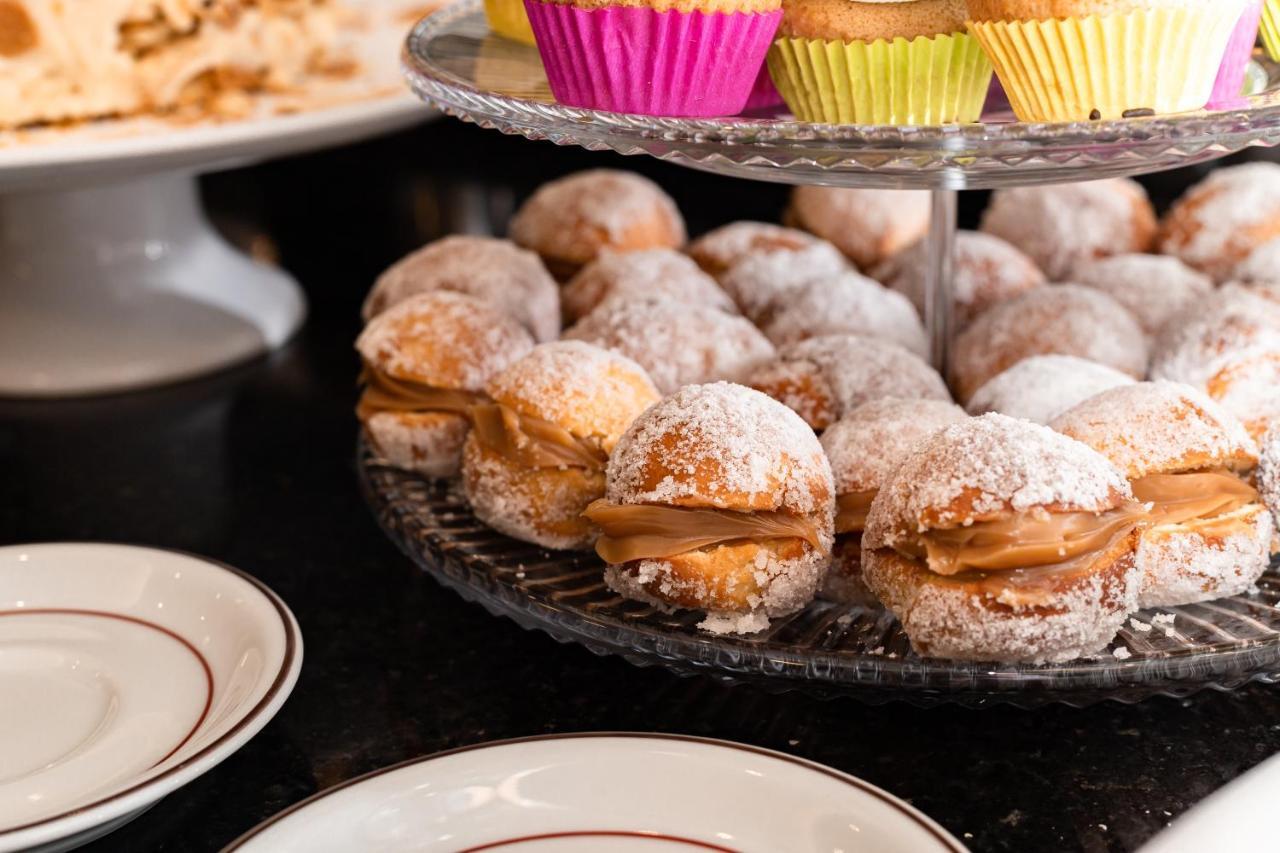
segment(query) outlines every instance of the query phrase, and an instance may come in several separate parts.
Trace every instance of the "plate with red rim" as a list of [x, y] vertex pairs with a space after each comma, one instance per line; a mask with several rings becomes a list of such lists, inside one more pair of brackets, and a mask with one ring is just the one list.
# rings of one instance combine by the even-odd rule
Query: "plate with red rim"
[[423, 851], [527, 853], [574, 853], [603, 850], [640, 853], [716, 851], [822, 853], [870, 849], [883, 853], [964, 853], [965, 848], [945, 830], [905, 802], [855, 777], [787, 754], [731, 742], [673, 735], [622, 733], [595, 733], [539, 736], [460, 748], [379, 770], [317, 794], [270, 819], [229, 845], [222, 853], [365, 851]]
[[110, 544], [50, 543], [0, 548], [0, 756], [0, 851], [69, 849], [104, 834], [219, 763], [255, 735], [280, 708], [296, 682], [303, 654], [299, 625], [281, 600], [258, 581], [230, 567], [179, 552]]

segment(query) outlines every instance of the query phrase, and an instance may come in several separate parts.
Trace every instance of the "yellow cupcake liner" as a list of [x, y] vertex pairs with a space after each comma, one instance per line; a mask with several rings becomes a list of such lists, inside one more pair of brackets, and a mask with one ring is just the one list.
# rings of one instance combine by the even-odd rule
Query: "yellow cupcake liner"
[[491, 30], [500, 35], [528, 45], [535, 45], [535, 39], [524, 4], [523, 0], [484, 0], [485, 13]]
[[975, 39], [963, 33], [869, 42], [782, 37], [775, 40], [766, 59], [770, 75], [790, 110], [802, 121], [842, 124], [930, 125], [978, 121], [992, 74], [992, 66]]
[[1263, 8], [1260, 27], [1260, 31], [1264, 45], [1268, 54], [1273, 60], [1280, 61], [1280, 2], [1276, 0], [1267, 0]]
[[989, 55], [1016, 115], [1023, 121], [1073, 121], [1120, 118], [1136, 110], [1166, 113], [1200, 109], [1209, 99], [1229, 39], [1242, 11], [1240, 4], [1215, 2], [1196, 7], [1141, 10], [1129, 13], [1043, 21], [969, 22], [969, 29]]

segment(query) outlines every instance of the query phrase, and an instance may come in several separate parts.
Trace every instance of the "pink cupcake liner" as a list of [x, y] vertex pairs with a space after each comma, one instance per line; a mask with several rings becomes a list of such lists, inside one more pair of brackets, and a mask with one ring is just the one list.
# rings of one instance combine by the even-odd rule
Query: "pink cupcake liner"
[[1246, 72], [1257, 38], [1263, 6], [1262, 0], [1255, 0], [1247, 5], [1228, 43], [1214, 86], [1209, 106], [1230, 104], [1240, 100]]
[[762, 67], [755, 81], [743, 110], [745, 112], [759, 111], [782, 106], [784, 101], [780, 93], [773, 82], [766, 65]]
[[707, 117], [736, 115], [743, 110], [783, 13], [779, 10], [768, 13], [742, 13], [662, 12], [636, 7], [576, 8], [567, 4], [524, 0], [553, 96], [564, 105], [611, 111], [662, 116]]

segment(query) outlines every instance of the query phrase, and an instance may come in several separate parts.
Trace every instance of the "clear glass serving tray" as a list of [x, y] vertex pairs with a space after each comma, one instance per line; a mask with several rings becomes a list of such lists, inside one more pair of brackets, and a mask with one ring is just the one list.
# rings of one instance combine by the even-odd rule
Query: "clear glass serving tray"
[[766, 181], [908, 188], [961, 189], [1072, 181], [1157, 171], [1214, 159], [1253, 145], [1274, 145], [1280, 141], [1280, 67], [1261, 57], [1251, 68], [1249, 96], [1214, 110], [1156, 117], [1077, 123], [1019, 123], [1009, 113], [988, 113], [980, 124], [922, 127], [817, 125], [772, 116], [713, 119], [678, 119], [606, 112], [561, 106], [552, 99], [536, 49], [489, 33], [479, 0], [462, 0], [423, 19], [409, 35], [402, 58], [405, 74], [416, 94], [451, 115], [511, 134], [627, 154], [646, 154], [703, 170]]
[[1080, 706], [1110, 699], [1130, 703], [1156, 695], [1182, 696], [1207, 688], [1228, 690], [1256, 680], [1271, 683], [1280, 678], [1280, 565], [1273, 565], [1252, 594], [1192, 606], [1145, 611], [1126, 624], [1111, 649], [1095, 658], [1061, 664], [1035, 666], [957, 662], [916, 657], [895, 619], [883, 609], [817, 602], [791, 617], [775, 620], [767, 631], [747, 637], [713, 636], [695, 628], [701, 616], [689, 611], [668, 614], [616, 595], [602, 583], [602, 564], [593, 554], [553, 552], [507, 538], [483, 525], [472, 514], [457, 484], [431, 480], [384, 465], [362, 443], [357, 452], [362, 489], [383, 529], [414, 562], [447, 587], [526, 628], [541, 630], [561, 642], [575, 642], [600, 655], [618, 655], [640, 666], [660, 665], [682, 675], [701, 673], [730, 682], [751, 682], [773, 692], [800, 690], [819, 695], [847, 694], [872, 703], [903, 700], [917, 704], [958, 703], [973, 707], [1005, 703], [1025, 708], [1056, 702]]

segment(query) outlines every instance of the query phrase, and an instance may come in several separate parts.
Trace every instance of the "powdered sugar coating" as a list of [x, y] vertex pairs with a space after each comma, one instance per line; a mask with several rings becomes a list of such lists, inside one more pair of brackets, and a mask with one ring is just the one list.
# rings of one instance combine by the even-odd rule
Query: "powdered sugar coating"
[[1073, 278], [1076, 283], [1095, 288], [1111, 296], [1131, 313], [1148, 337], [1155, 337], [1170, 319], [1198, 299], [1212, 292], [1214, 285], [1212, 280], [1173, 257], [1147, 254], [1128, 254], [1110, 257], [1082, 264], [1076, 268]]
[[557, 286], [535, 253], [521, 249], [509, 241], [485, 237], [456, 235], [432, 242], [395, 263], [379, 277], [364, 304], [362, 311], [365, 321], [414, 294], [440, 290], [459, 292], [487, 300], [517, 319], [541, 342], [555, 339], [560, 331], [560, 304]]
[[1182, 525], [1164, 525], [1151, 528], [1144, 533], [1138, 549], [1137, 564], [1143, 578], [1139, 607], [1168, 607], [1218, 599], [1244, 593], [1250, 590], [1268, 566], [1274, 526], [1271, 513], [1258, 504], [1250, 504], [1225, 517], [1215, 517], [1208, 529], [1201, 531], [1194, 522]]
[[1257, 473], [1257, 485], [1263, 501], [1273, 515], [1277, 533], [1280, 534], [1280, 425], [1275, 425], [1263, 437], [1260, 444], [1260, 458]]
[[758, 510], [784, 510], [799, 514], [830, 513], [833, 505], [833, 488], [829, 463], [814, 433], [793, 411], [761, 393], [739, 385], [721, 382], [685, 387], [640, 415], [625, 433], [609, 460], [607, 498], [618, 504], [648, 503]]
[[369, 417], [364, 426], [369, 439], [379, 455], [393, 466], [417, 472], [431, 478], [446, 478], [455, 476], [459, 470], [463, 444], [469, 431], [469, 422], [462, 416], [439, 413], [426, 413], [378, 412]]
[[860, 274], [850, 271], [828, 279], [810, 281], [793, 291], [764, 329], [770, 340], [781, 346], [815, 337], [837, 334], [855, 334], [892, 341], [920, 355], [928, 352], [927, 336], [919, 316], [905, 297]]
[[[952, 286], [956, 330], [963, 329], [985, 310], [993, 305], [1046, 283], [1045, 275], [1028, 256], [1004, 240], [984, 232], [962, 230], [957, 232], [954, 252]], [[922, 316], [925, 311], [925, 290], [929, 266], [928, 245], [922, 240], [892, 258], [872, 274], [887, 286], [907, 297]]]
[[1273, 287], [1280, 287], [1280, 239], [1274, 239], [1260, 245], [1249, 253], [1232, 271], [1231, 280], [1245, 284]]
[[668, 299], [679, 303], [707, 305], [732, 313], [738, 312], [733, 301], [718, 284], [687, 256], [670, 249], [651, 249], [622, 253], [606, 251], [580, 271], [566, 286], [561, 295], [565, 314], [571, 321], [579, 319], [606, 302], [642, 299]]
[[870, 269], [920, 239], [929, 230], [930, 194], [924, 191], [826, 187], [822, 186], [798, 186], [793, 190], [786, 222], [811, 232], [835, 245], [861, 269]]
[[1146, 374], [1148, 349], [1145, 336], [1135, 320], [1115, 300], [1099, 291], [1077, 285], [1064, 284], [1036, 289], [995, 306], [982, 315], [956, 338], [952, 359], [952, 383], [958, 397], [965, 402], [987, 381], [1022, 360], [1031, 356], [1053, 354], [1072, 355], [1111, 367], [1136, 378], [1142, 378]]
[[1221, 467], [1246, 472], [1257, 464], [1257, 447], [1240, 422], [1208, 396], [1187, 385], [1166, 380], [1131, 384], [1105, 391], [1077, 405], [1054, 420], [1051, 427], [1098, 450], [1132, 480], [1156, 473], [1176, 473]]
[[1046, 355], [1026, 358], [989, 380], [976, 391], [966, 407], [970, 414], [978, 415], [995, 412], [1045, 425], [1063, 412], [1103, 391], [1118, 386], [1135, 384], [1131, 376], [1101, 364], [1073, 356], [1063, 355]]
[[868, 518], [863, 544], [866, 549], [891, 548], [911, 535], [931, 529], [943, 529], [1035, 510], [1104, 512], [1133, 497], [1127, 478], [1104, 457], [1083, 444], [1042, 426], [996, 414], [989, 414], [950, 426], [921, 443], [881, 490]]
[[368, 364], [397, 378], [418, 382], [441, 388], [481, 391], [488, 378], [528, 352], [533, 346], [532, 338], [522, 325], [509, 315], [487, 302], [471, 296], [447, 291], [436, 291], [411, 297], [375, 317], [357, 338], [356, 349]]
[[891, 342], [851, 335], [832, 335], [813, 338], [783, 348], [775, 361], [763, 365], [751, 374], [748, 384], [768, 394], [796, 411], [815, 429], [821, 429], [866, 402], [883, 398], [950, 400], [950, 395], [940, 375], [915, 354]]
[[847, 262], [835, 247], [823, 241], [816, 241], [812, 244], [796, 251], [780, 250], [750, 253], [731, 265], [719, 278], [720, 284], [734, 301], [743, 314], [757, 324], [767, 322], [777, 308], [798, 288], [812, 280], [827, 280], [849, 270]]
[[820, 440], [831, 464], [837, 495], [880, 489], [920, 443], [938, 431], [967, 419], [965, 412], [953, 403], [925, 399], [910, 400], [889, 398], [877, 400], [858, 407], [838, 421], [823, 433]]
[[1128, 179], [1110, 179], [1097, 181], [996, 190], [982, 219], [981, 230], [1006, 240], [1026, 254], [1054, 281], [1067, 280], [1077, 264], [1106, 256], [1144, 251], [1149, 247], [1156, 230], [1155, 216], [1142, 185]]
[[580, 340], [613, 350], [634, 360], [646, 369], [660, 392], [670, 393], [683, 386], [718, 379], [740, 380], [761, 363], [775, 356], [774, 346], [747, 320], [711, 307], [657, 300], [605, 303], [565, 332], [565, 339]]
[[1214, 170], [1190, 190], [1172, 207], [1163, 224], [1160, 249], [1221, 281], [1226, 280], [1238, 264], [1256, 248], [1280, 235], [1280, 165], [1266, 162], [1253, 162]]
[[719, 276], [748, 255], [775, 252], [795, 252], [820, 243], [819, 239], [803, 231], [770, 223], [747, 221], [739, 221], [714, 229], [691, 242], [685, 250], [695, 260], [700, 267], [713, 275]]

